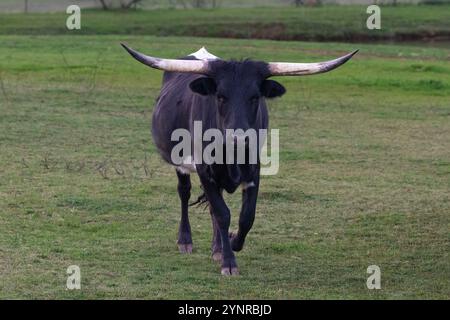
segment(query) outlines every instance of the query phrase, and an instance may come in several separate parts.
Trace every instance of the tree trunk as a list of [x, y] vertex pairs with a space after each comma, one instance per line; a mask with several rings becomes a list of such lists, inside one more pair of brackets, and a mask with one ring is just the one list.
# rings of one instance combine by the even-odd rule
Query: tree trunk
[[103, 10], [107, 10], [109, 9], [108, 5], [105, 0], [99, 0], [101, 4]]
[[128, 9], [132, 7], [133, 6], [135, 6], [136, 9], [138, 3], [142, 1], [140, 0], [131, 0], [127, 3], [122, 4], [122, 8], [124, 9]]

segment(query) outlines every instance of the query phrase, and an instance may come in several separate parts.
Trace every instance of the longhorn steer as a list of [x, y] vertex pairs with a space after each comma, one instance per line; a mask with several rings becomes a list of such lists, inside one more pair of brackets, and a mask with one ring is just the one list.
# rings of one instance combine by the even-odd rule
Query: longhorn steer
[[[182, 253], [192, 253], [192, 242], [190, 225], [188, 215], [188, 204], [191, 188], [190, 173], [196, 171], [199, 177], [206, 198], [209, 204], [213, 227], [212, 256], [214, 260], [221, 261], [221, 274], [226, 275], [238, 275], [238, 269], [233, 251], [240, 251], [243, 247], [245, 239], [254, 221], [260, 178], [260, 159], [255, 163], [246, 162], [242, 164], [216, 163], [211, 164], [191, 162], [175, 163], [171, 157], [172, 151], [177, 143], [170, 138], [176, 129], [183, 129], [194, 132], [194, 121], [202, 121], [202, 130], [217, 129], [224, 134], [227, 129], [257, 130], [268, 128], [268, 114], [265, 99], [278, 97], [284, 94], [286, 90], [281, 84], [267, 78], [279, 75], [308, 75], [326, 72], [336, 68], [350, 59], [357, 51], [351, 53], [334, 60], [317, 63], [286, 63], [280, 62], [270, 63], [249, 60], [237, 61], [224, 61], [210, 54], [203, 48], [197, 52], [181, 59], [162, 59], [144, 55], [122, 44], [125, 49], [137, 60], [148, 66], [164, 71], [162, 88], [153, 113], [152, 126], [152, 135], [159, 152], [166, 161], [175, 166], [178, 179], [178, 191], [181, 201], [181, 219], [179, 228], [178, 245]], [[232, 194], [239, 185], [243, 185], [242, 198], [242, 207], [239, 219], [239, 227], [236, 234], [229, 234], [230, 212], [222, 196], [223, 189]], [[192, 159], [194, 155], [182, 154], [187, 159]], [[261, 141], [257, 141], [258, 154]], [[234, 135], [234, 141], [242, 137]], [[247, 144], [246, 148], [256, 147]]]

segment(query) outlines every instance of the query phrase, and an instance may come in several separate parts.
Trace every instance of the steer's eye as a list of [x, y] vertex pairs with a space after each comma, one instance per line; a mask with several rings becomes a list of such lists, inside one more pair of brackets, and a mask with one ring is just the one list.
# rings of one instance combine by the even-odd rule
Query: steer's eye
[[219, 94], [217, 97], [218, 102], [221, 104], [225, 103], [227, 100], [225, 96]]

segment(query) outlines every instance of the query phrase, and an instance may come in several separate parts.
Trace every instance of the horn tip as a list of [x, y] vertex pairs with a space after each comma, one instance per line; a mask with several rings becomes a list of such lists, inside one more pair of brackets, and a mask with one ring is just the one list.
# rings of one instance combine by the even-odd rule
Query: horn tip
[[142, 58], [139, 53], [134, 50], [130, 47], [123, 43], [120, 43], [123, 48], [133, 57], [139, 61], [142, 62]]
[[357, 49], [352, 52], [342, 57], [342, 63], [344, 63], [351, 59], [355, 54], [359, 52], [359, 49]]
[[131, 49], [131, 48], [126, 45], [126, 44], [121, 42], [120, 44], [124, 49], [130, 53]]

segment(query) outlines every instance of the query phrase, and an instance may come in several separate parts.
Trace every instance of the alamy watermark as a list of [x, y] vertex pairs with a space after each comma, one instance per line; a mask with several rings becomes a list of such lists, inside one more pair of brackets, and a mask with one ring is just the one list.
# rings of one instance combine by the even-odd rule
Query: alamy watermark
[[369, 30], [372, 30], [377, 29], [377, 30], [381, 29], [381, 10], [379, 6], [377, 5], [371, 5], [367, 7], [366, 13], [371, 15], [367, 18], [366, 23], [366, 25]]
[[66, 12], [66, 13], [70, 15], [67, 19], [66, 22], [66, 26], [68, 30], [80, 30], [81, 28], [81, 10], [79, 6], [77, 5], [71, 5], [67, 7]]
[[226, 129], [224, 134], [221, 130], [214, 128], [209, 128], [203, 132], [202, 121], [194, 121], [194, 127], [193, 132], [186, 129], [180, 128], [173, 131], [170, 140], [178, 142], [173, 148], [171, 152], [171, 161], [174, 165], [189, 169], [195, 170], [195, 166], [203, 163], [208, 165], [215, 164], [257, 164], [259, 159], [261, 166], [261, 175], [274, 175], [278, 173], [279, 165], [279, 129], [274, 129], [270, 130], [270, 157], [268, 153], [267, 129], [262, 129], [256, 130], [252, 128], [246, 130], [240, 129]]
[[72, 265], [68, 267], [66, 272], [69, 276], [67, 278], [66, 284], [66, 288], [69, 290], [80, 290], [81, 288], [81, 271], [79, 266], [75, 265]]
[[381, 289], [381, 270], [379, 266], [375, 265], [370, 265], [367, 269], [367, 273], [371, 275], [367, 278], [366, 286], [367, 284], [367, 288], [371, 290], [376, 289]]

